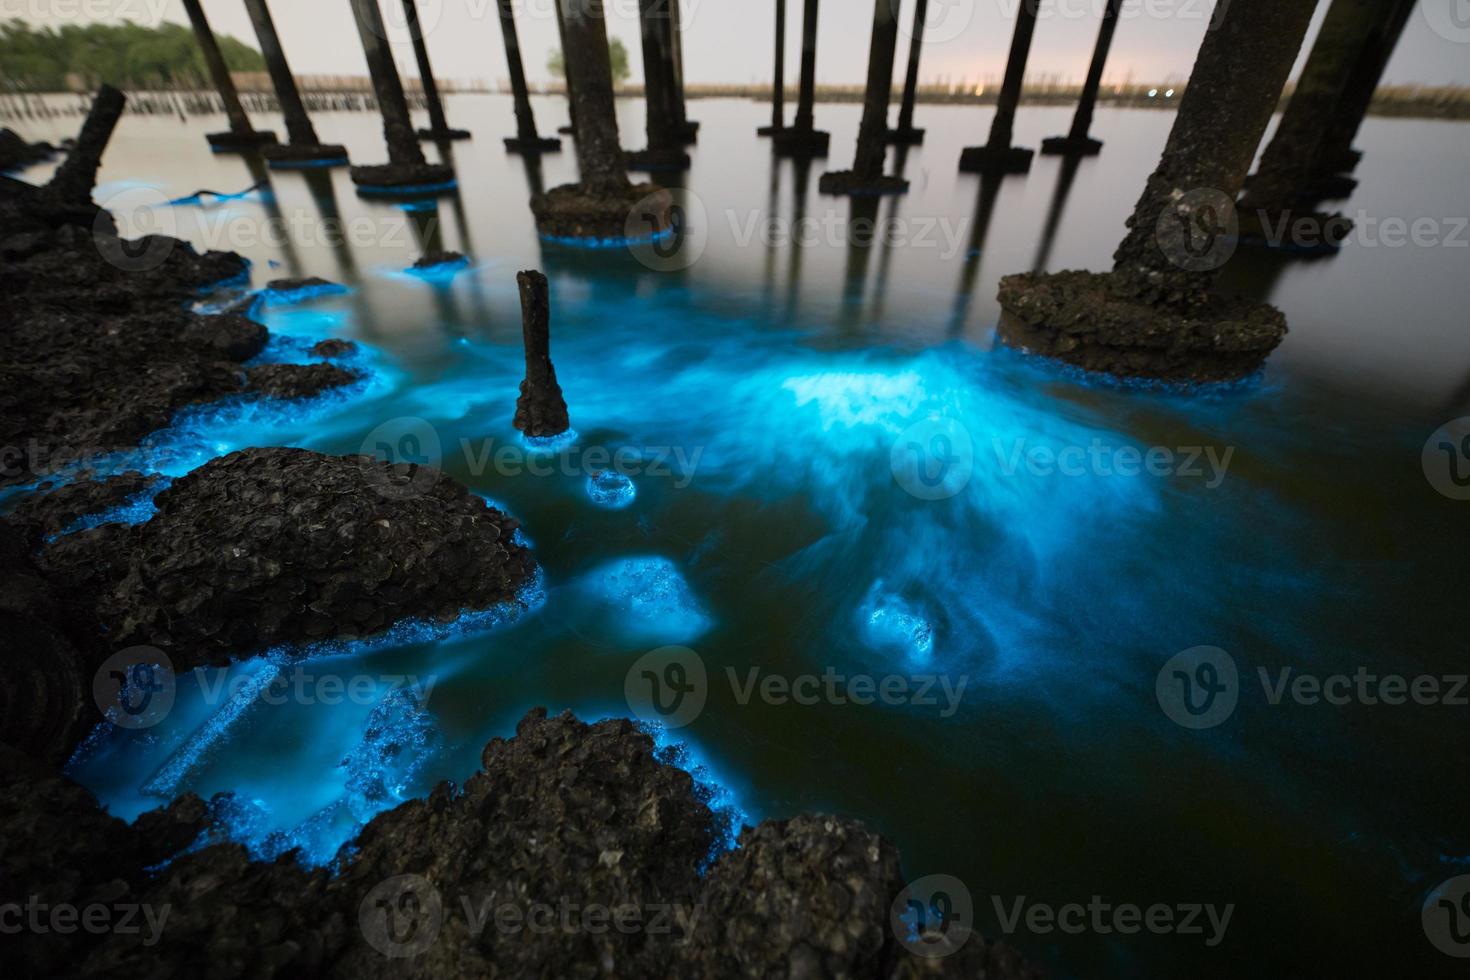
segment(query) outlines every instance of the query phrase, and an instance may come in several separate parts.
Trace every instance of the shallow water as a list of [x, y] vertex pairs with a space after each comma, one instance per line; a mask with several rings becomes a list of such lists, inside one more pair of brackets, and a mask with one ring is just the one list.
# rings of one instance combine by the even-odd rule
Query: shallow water
[[[980, 931], [995, 936], [1018, 896], [1034, 902], [1234, 903], [1224, 942], [1180, 936], [1016, 932], [1010, 939], [1061, 976], [1217, 976], [1272, 966], [1316, 974], [1327, 962], [1442, 971], [1419, 926], [1419, 904], [1438, 882], [1470, 870], [1459, 765], [1470, 748], [1463, 706], [1271, 704], [1255, 672], [1449, 674], [1464, 670], [1460, 559], [1464, 506], [1433, 491], [1420, 462], [1430, 432], [1465, 411], [1470, 378], [1464, 238], [1451, 220], [1470, 198], [1463, 125], [1373, 119], [1364, 127], [1361, 193], [1342, 207], [1375, 218], [1438, 218], [1448, 241], [1439, 247], [1356, 242], [1330, 260], [1287, 262], [1240, 253], [1224, 283], [1284, 308], [1293, 331], [1260, 378], [1226, 390], [1162, 393], [1090, 383], [995, 345], [997, 277], [1031, 268], [1105, 267], [1173, 118], [1161, 112], [1102, 110], [1094, 130], [1108, 148], [1068, 177], [1054, 158], [988, 189], [955, 171], [960, 148], [987, 132], [990, 108], [920, 107], [930, 140], [900, 163], [914, 188], [875, 212], [903, 223], [886, 244], [845, 244], [846, 201], [816, 194], [818, 175], [849, 163], [859, 107], [819, 106], [834, 152], [804, 173], [753, 136], [767, 109], [738, 101], [691, 103], [704, 128], [684, 185], [689, 235], [671, 261], [651, 248], [583, 251], [537, 241], [525, 197], [573, 177], [571, 143], [538, 173], [499, 145], [513, 123], [505, 97], [456, 96], [448, 113], [476, 137], [451, 148], [461, 188], [427, 211], [357, 198], [345, 171], [262, 174], [237, 157], [211, 156], [200, 134], [222, 122], [127, 117], [106, 157], [97, 198], [135, 231], [159, 230], [250, 257], [255, 287], [281, 275], [322, 275], [352, 291], [259, 310], [282, 341], [267, 356], [294, 358], [321, 336], [358, 339], [371, 382], [312, 406], [201, 412], [159, 436], [150, 464], [173, 476], [242, 445], [284, 444], [432, 461], [520, 519], [544, 569], [544, 597], [513, 623], [472, 623], [317, 655], [304, 664], [306, 695], [230, 703], [195, 677], [181, 678], [173, 710], [157, 726], [89, 746], [73, 773], [128, 818], [177, 791], [238, 793], [240, 835], [254, 843], [318, 817], [305, 842], [320, 860], [361, 816], [476, 770], [481, 747], [537, 703], [593, 717], [629, 714], [624, 682], [638, 657], [667, 643], [692, 647], [706, 670], [704, 710], [673, 733], [752, 821], [820, 808], [865, 818], [900, 845], [907, 875], [954, 874], [969, 887]], [[554, 359], [578, 439], [563, 453], [529, 455], [510, 424], [522, 368], [515, 270], [536, 267], [551, 278]], [[1203, 644], [1229, 651], [1242, 677], [1238, 708], [1220, 726], [1196, 731], [1174, 724], [1156, 699], [1155, 678], [1174, 654]], [[903, 676], [938, 703], [772, 703], [746, 691], [766, 674]], [[369, 718], [395, 685], [418, 689], [427, 721], [404, 709], [387, 722], [410, 748], [387, 762], [374, 752]], [[385, 158], [373, 117], [339, 113], [318, 118], [320, 134], [368, 164]], [[471, 267], [429, 282], [402, 272], [429, 246], [466, 251]], [[1067, 110], [1025, 109], [1017, 123], [1021, 145], [1067, 129]], [[201, 188], [237, 193], [264, 175], [273, 193], [200, 206], [166, 205]], [[594, 502], [587, 479], [617, 460], [631, 472], [632, 501], [621, 486]], [[815, 218], [801, 246], [763, 238], [762, 221]], [[360, 696], [324, 705], [319, 679], [371, 677]], [[1116, 471], [1155, 446], [1175, 453], [1164, 474]], [[625, 144], [641, 144], [641, 106], [620, 102]], [[565, 121], [559, 99], [536, 101], [543, 132]], [[57, 119], [26, 134], [58, 140], [76, 123]], [[289, 244], [271, 241], [272, 221], [293, 229]]]

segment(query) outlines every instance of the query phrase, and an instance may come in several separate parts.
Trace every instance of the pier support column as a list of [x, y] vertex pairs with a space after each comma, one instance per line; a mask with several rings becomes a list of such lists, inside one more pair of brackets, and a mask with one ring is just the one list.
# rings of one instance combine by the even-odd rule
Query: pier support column
[[1105, 67], [1119, 17], [1122, 0], [1107, 0], [1094, 52], [1070, 132], [1066, 137], [1054, 137], [1043, 140], [1041, 152], [1048, 155], [1089, 156], [1099, 154], [1104, 143], [1090, 137], [1089, 133]]
[[775, 53], [772, 98], [772, 123], [768, 126], [760, 127], [757, 132], [759, 136], [770, 136], [784, 129], [784, 69], [786, 6], [785, 0], [776, 0], [775, 45]]
[[1022, 90], [1026, 67], [1041, 0], [1022, 0], [1017, 10], [1018, 18], [1008, 58], [1006, 71], [987, 145], [980, 147], [970, 147], [963, 150], [959, 168], [961, 172], [1007, 174], [1028, 172], [1034, 155], [1032, 150], [1012, 146], [1014, 120]]
[[647, 148], [641, 151], [631, 151], [626, 156], [626, 166], [631, 170], [656, 171], [689, 169], [691, 162], [677, 127], [673, 81], [671, 47], [675, 32], [669, 3], [665, 0], [639, 0], [639, 8], [645, 92]]
[[265, 0], [244, 0], [285, 122], [289, 144], [268, 146], [262, 153], [273, 169], [284, 169], [338, 165], [348, 163], [348, 151], [341, 145], [321, 144], [307, 113], [298, 88], [285, 56]]
[[633, 185], [628, 179], [617, 126], [603, 0], [560, 0], [564, 27], [564, 60], [573, 97], [580, 182], [561, 186], [532, 197], [531, 206], [541, 236], [589, 244], [626, 238], [631, 224], [650, 235], [666, 234], [671, 227], [672, 196], [654, 184]]
[[549, 288], [545, 274], [529, 270], [516, 274], [522, 310], [523, 340], [526, 370], [517, 401], [513, 426], [531, 439], [546, 439], [561, 435], [569, 429], [569, 417], [564, 397], [556, 378], [549, 351]]
[[798, 106], [793, 125], [773, 135], [773, 146], [779, 155], [802, 157], [825, 157], [829, 149], [830, 133], [814, 129], [815, 78], [816, 70], [816, 33], [818, 18], [818, 0], [804, 0], [803, 19], [802, 52]]
[[819, 192], [830, 194], [865, 195], [905, 192], [909, 181], [897, 176], [885, 176], [883, 172], [887, 149], [887, 116], [890, 100], [898, 29], [893, 0], [875, 0], [866, 89], [855, 160], [852, 170], [825, 173], [819, 180]]
[[1255, 371], [1286, 334], [1285, 316], [1273, 306], [1214, 294], [1212, 285], [1234, 249], [1234, 201], [1273, 114], [1310, 22], [1314, 5], [1273, 0], [1233, 0], [1206, 35], [1163, 154], [1136, 207], [1110, 273], [1069, 272], [1007, 276], [1000, 283], [1001, 335], [1008, 343], [1097, 372], [1178, 381], [1238, 379]]
[[419, 139], [442, 140], [468, 139], [471, 135], [468, 131], [451, 128], [447, 122], [437, 84], [427, 50], [425, 37], [419, 21], [416, 0], [402, 0], [406, 26], [411, 38], [430, 121], [429, 128], [418, 130]]
[[674, 117], [679, 138], [686, 144], [696, 143], [700, 123], [688, 120], [684, 80], [684, 67], [682, 47], [682, 25], [681, 0], [662, 0], [667, 9], [669, 24], [669, 48], [671, 57]]
[[[1293, 251], [1304, 249], [1308, 240], [1316, 244], [1307, 250], [1335, 249], [1351, 228], [1351, 222], [1340, 216], [1327, 216], [1296, 207], [1310, 180], [1332, 119], [1332, 108], [1341, 98], [1361, 54], [1385, 9], [1384, 0], [1333, 0], [1288, 105], [1240, 204], [1241, 238], [1244, 243]], [[1287, 238], [1278, 237], [1280, 230], [1290, 230]]]
[[239, 100], [238, 93], [199, 0], [183, 0], [183, 4], [215, 87], [221, 99], [230, 127], [228, 131], [206, 134], [209, 144], [217, 151], [232, 151], [254, 149], [277, 141], [275, 134], [268, 131], [258, 131], [253, 128]]
[[513, 94], [517, 128], [517, 137], [504, 139], [506, 149], [512, 152], [533, 153], [561, 150], [560, 139], [539, 137], [529, 99], [529, 92], [525, 76], [511, 0], [497, 0], [498, 13]]
[[913, 20], [908, 63], [897, 126], [886, 134], [887, 142], [902, 145], [917, 145], [923, 142], [925, 130], [913, 128], [913, 117], [919, 73], [922, 38], [926, 25], [928, 0], [917, 0]]
[[352, 179], [362, 193], [392, 195], [428, 193], [446, 189], [453, 184], [454, 172], [450, 166], [428, 164], [417, 142], [407, 103], [376, 0], [350, 0], [383, 124], [390, 162], [385, 165], [352, 167]]
[[564, 0], [551, 0], [556, 18], [563, 59], [563, 68], [565, 92], [568, 103], [569, 124], [558, 128], [559, 134], [572, 135], [576, 130], [576, 110], [570, 70], [566, 66], [566, 43], [565, 22], [562, 4]]
[[1415, 6], [1416, 0], [1398, 0], [1385, 14], [1360, 52], [1348, 82], [1332, 111], [1332, 117], [1314, 168], [1319, 183], [1307, 191], [1320, 196], [1345, 196], [1356, 187], [1356, 181], [1339, 175], [1353, 172], [1363, 155], [1352, 147], [1382, 77]]

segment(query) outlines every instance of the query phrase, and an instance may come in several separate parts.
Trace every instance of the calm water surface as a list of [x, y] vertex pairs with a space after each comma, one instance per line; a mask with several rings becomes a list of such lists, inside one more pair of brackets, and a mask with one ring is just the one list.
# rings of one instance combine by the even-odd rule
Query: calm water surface
[[[1270, 704], [1256, 673], [1463, 673], [1463, 507], [1435, 493], [1420, 468], [1424, 440], [1470, 402], [1465, 233], [1441, 248], [1357, 242], [1332, 259], [1306, 262], [1237, 255], [1224, 284], [1281, 306], [1293, 331], [1256, 382], [1226, 391], [1163, 394], [1091, 384], [995, 345], [997, 278], [1032, 268], [1104, 268], [1173, 119], [1163, 112], [1102, 110], [1096, 124], [1106, 152], [1073, 168], [1039, 157], [1031, 173], [988, 186], [955, 172], [960, 148], [987, 132], [990, 108], [921, 107], [930, 140], [899, 162], [913, 190], [876, 208], [898, 230], [877, 244], [846, 243], [849, 202], [816, 194], [817, 177], [850, 161], [860, 107], [819, 106], [833, 159], [806, 169], [772, 160], [754, 132], [768, 110], [743, 101], [691, 103], [704, 128], [683, 186], [690, 234], [674, 261], [617, 248], [586, 252], [538, 241], [526, 202], [531, 188], [574, 178], [572, 145], [537, 168], [500, 147], [513, 122], [506, 97], [459, 96], [449, 114], [476, 137], [451, 148], [461, 188], [425, 212], [357, 198], [346, 172], [268, 174], [271, 193], [202, 207], [163, 204], [197, 190], [240, 191], [263, 175], [242, 158], [210, 155], [201, 134], [223, 121], [127, 117], [108, 152], [97, 197], [136, 231], [159, 230], [250, 257], [255, 287], [277, 276], [316, 275], [351, 286], [351, 293], [262, 309], [284, 359], [325, 335], [357, 339], [374, 380], [344, 397], [278, 412], [206, 412], [161, 435], [172, 474], [244, 445], [291, 444], [339, 454], [406, 445], [519, 517], [545, 571], [545, 602], [514, 623], [339, 650], [307, 665], [337, 675], [411, 675], [432, 686], [422, 715], [388, 719], [410, 747], [376, 795], [354, 783], [373, 704], [222, 703], [185, 678], [170, 716], [152, 730], [92, 746], [73, 772], [128, 818], [176, 791], [239, 794], [238, 835], [255, 844], [330, 811], [329, 828], [298, 839], [325, 853], [367, 813], [476, 770], [481, 747], [537, 703], [591, 717], [626, 714], [624, 675], [641, 654], [667, 643], [692, 647], [708, 669], [708, 701], [695, 722], [675, 733], [753, 821], [811, 809], [863, 817], [901, 846], [908, 876], [948, 873], [967, 883], [981, 931], [995, 936], [1014, 902], [1234, 903], [1223, 943], [1193, 936], [1016, 934], [1011, 939], [1062, 977], [1234, 976], [1261, 971], [1324, 975], [1324, 963], [1431, 976], [1451, 965], [1424, 941], [1418, 908], [1433, 885], [1470, 869], [1463, 772], [1467, 707]], [[1470, 198], [1465, 125], [1373, 119], [1363, 129], [1362, 190], [1343, 209], [1379, 219], [1453, 218]], [[511, 419], [522, 366], [515, 270], [544, 269], [553, 287], [553, 356], [579, 440], [549, 476], [529, 473]], [[957, 705], [770, 704], [741, 691], [753, 667], [764, 674], [933, 675], [963, 689]], [[1194, 732], [1172, 723], [1156, 701], [1155, 678], [1172, 655], [1200, 644], [1223, 648], [1240, 668], [1239, 706], [1222, 725]], [[1165, 474], [1055, 473], [1026, 454], [1090, 448], [1210, 447], [1227, 468]], [[634, 502], [618, 510], [596, 505], [586, 491], [587, 448], [640, 452]], [[893, 468], [938, 433], [959, 449], [941, 500]], [[323, 139], [345, 143], [360, 164], [385, 159], [376, 117], [341, 113], [316, 119]], [[429, 246], [464, 250], [473, 264], [445, 283], [402, 274]], [[1066, 131], [1069, 110], [1024, 109], [1018, 143]], [[642, 145], [641, 105], [619, 103], [625, 144]], [[565, 121], [560, 99], [536, 102], [543, 132]], [[71, 118], [30, 127], [36, 139], [70, 135]], [[800, 247], [780, 237], [796, 217], [808, 218]]]

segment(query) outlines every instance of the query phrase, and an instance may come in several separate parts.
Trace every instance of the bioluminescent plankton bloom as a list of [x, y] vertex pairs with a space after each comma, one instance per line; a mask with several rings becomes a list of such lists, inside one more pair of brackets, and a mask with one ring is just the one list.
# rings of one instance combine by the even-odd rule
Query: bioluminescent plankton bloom
[[252, 972], [295, 977], [921, 978], [1440, 977], [1470, 959], [1470, 809], [1453, 761], [1466, 757], [1462, 544], [1470, 492], [1470, 292], [1465, 274], [1469, 32], [1445, 0], [1161, 4], [698, 2], [482, 4], [182, 0], [160, 21], [94, 5], [38, 4], [0, 28], [0, 551], [0, 930], [7, 976], [187, 977]]

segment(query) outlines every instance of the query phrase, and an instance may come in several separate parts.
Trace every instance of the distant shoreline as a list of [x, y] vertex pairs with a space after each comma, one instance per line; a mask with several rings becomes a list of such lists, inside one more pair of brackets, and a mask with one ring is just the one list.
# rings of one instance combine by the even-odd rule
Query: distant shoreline
[[[1385, 86], [1377, 92], [1368, 114], [1389, 117], [1470, 121], [1470, 86]], [[369, 111], [375, 109], [367, 77], [301, 77], [302, 90], [311, 111]], [[0, 120], [82, 114], [90, 100], [89, 92], [0, 92]], [[129, 110], [141, 114], [201, 115], [222, 112], [217, 96], [210, 90], [156, 88], [134, 91]], [[1185, 87], [1162, 84], [1107, 85], [1099, 95], [1099, 106], [1167, 110], [1177, 105]], [[917, 103], [949, 105], [994, 105], [998, 88], [987, 85], [960, 90], [956, 86], [925, 85], [916, 92]], [[274, 96], [263, 73], [235, 73], [241, 96], [248, 111], [269, 112], [276, 109]], [[688, 85], [687, 98], [737, 98], [767, 103], [771, 97], [770, 85]], [[1081, 91], [1074, 85], [1043, 84], [1029, 86], [1023, 91], [1022, 104], [1050, 106], [1074, 105]], [[828, 104], [861, 102], [863, 86], [818, 85], [815, 101]], [[441, 83], [446, 94], [510, 94], [507, 86]], [[622, 98], [641, 98], [642, 85], [624, 84], [615, 93]], [[422, 107], [417, 80], [404, 79], [411, 104]], [[533, 89], [532, 95], [564, 96], [561, 86], [551, 85]], [[794, 107], [798, 93], [793, 88], [785, 94], [789, 106]], [[1282, 108], [1291, 96], [1290, 88], [1282, 95]], [[897, 103], [902, 91], [895, 89], [892, 99]]]

